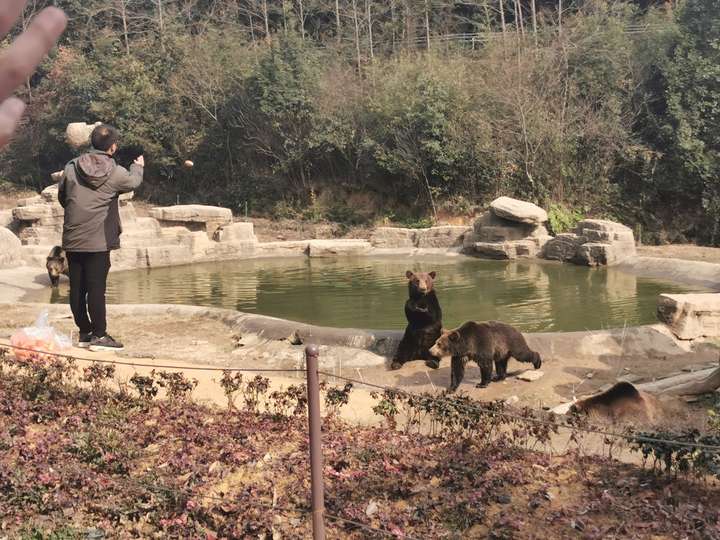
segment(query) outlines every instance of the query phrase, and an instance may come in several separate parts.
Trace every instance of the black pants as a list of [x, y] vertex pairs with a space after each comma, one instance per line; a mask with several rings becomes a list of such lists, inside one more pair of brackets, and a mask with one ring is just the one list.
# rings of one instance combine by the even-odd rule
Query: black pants
[[110, 267], [110, 253], [106, 251], [93, 253], [79, 252], [67, 252], [70, 286], [70, 303], [75, 322], [81, 333], [92, 334], [98, 337], [105, 336], [107, 327], [105, 294], [107, 278]]

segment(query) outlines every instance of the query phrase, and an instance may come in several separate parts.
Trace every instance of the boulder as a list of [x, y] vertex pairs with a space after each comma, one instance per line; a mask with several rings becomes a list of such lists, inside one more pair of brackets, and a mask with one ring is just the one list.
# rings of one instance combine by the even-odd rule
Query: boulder
[[495, 259], [506, 259], [511, 260], [519, 258], [532, 258], [537, 256], [540, 251], [541, 247], [538, 242], [530, 239], [522, 240], [502, 242], [477, 242], [473, 245], [471, 253], [481, 257]]
[[308, 241], [278, 241], [276, 242], [272, 242], [258, 243], [256, 249], [256, 255], [260, 257], [300, 256], [308, 253]]
[[54, 183], [58, 184], [57, 183], [64, 178], [64, 170], [60, 170], [62, 171], [57, 171], [53, 173], [50, 175]]
[[129, 201], [133, 199], [134, 197], [134, 191], [130, 191], [132, 192], [123, 193], [119, 195], [119, 200], [121, 204], [125, 201]]
[[55, 218], [62, 218], [64, 215], [64, 208], [58, 204], [33, 204], [31, 205], [18, 207], [13, 210], [13, 216], [15, 220], [32, 222], [39, 221], [42, 219]]
[[14, 221], [13, 210], [0, 210], [0, 227], [10, 227]]
[[83, 122], [69, 123], [66, 129], [66, 140], [70, 146], [75, 149], [79, 149], [90, 145], [90, 137], [96, 126], [101, 125], [101, 121], [94, 124], [88, 124]]
[[370, 242], [374, 248], [414, 248], [417, 244], [417, 240], [418, 230], [416, 229], [387, 227], [378, 227], [373, 232], [370, 238]]
[[24, 266], [30, 266], [38, 268], [45, 268], [47, 258], [51, 250], [56, 244], [40, 244], [36, 245], [22, 245], [20, 255]]
[[192, 263], [192, 252], [185, 246], [177, 245], [175, 246], [168, 246], [150, 247], [146, 248], [145, 253], [148, 267], [158, 267], [175, 266]]
[[416, 236], [416, 244], [418, 248], [447, 248], [463, 245], [463, 239], [465, 234], [472, 232], [472, 228], [465, 226], [439, 226], [426, 229], [419, 229]]
[[562, 261], [571, 261], [577, 256], [578, 248], [587, 240], [573, 233], [561, 233], [547, 242], [544, 248], [544, 256], [546, 259]]
[[657, 313], [658, 319], [669, 327], [669, 328], [679, 339], [688, 340], [704, 337], [720, 337], [720, 294], [714, 293], [697, 293], [695, 294], [662, 294], [658, 296]]
[[23, 263], [21, 249], [21, 242], [19, 238], [12, 233], [9, 229], [0, 226], [0, 268], [7, 268], [19, 266]]
[[497, 216], [511, 221], [533, 225], [540, 225], [548, 220], [547, 212], [535, 204], [507, 197], [499, 197], [490, 204], [491, 211]]
[[577, 264], [589, 266], [607, 266], [616, 264], [622, 261], [624, 257], [618, 247], [607, 243], [588, 242], [579, 246], [575, 258], [572, 260]]
[[58, 201], [58, 183], [49, 186], [44, 189], [43, 190], [40, 195], [44, 201], [50, 203], [54, 203]]
[[355, 255], [362, 255], [366, 254], [371, 250], [372, 246], [369, 241], [361, 240], [347, 239], [339, 240], [310, 240], [308, 243], [307, 253], [309, 257], [329, 257]]
[[17, 200], [17, 207], [23, 207], [38, 204], [42, 204], [44, 201], [41, 195], [38, 194], [28, 198], [22, 199]]
[[218, 207], [201, 205], [177, 205], [168, 207], [157, 207], [150, 210], [150, 216], [160, 221], [162, 226], [174, 226], [180, 223], [184, 224], [189, 230], [193, 231], [204, 230], [209, 238], [213, 238], [217, 229], [225, 225], [232, 223], [232, 213], [230, 209]]
[[32, 226], [20, 226], [18, 236], [23, 245], [60, 245], [62, 236], [62, 231], [63, 227], [62, 222], [54, 225], [40, 225], [36, 224]]
[[221, 222], [228, 224], [232, 222], [232, 213], [230, 209], [220, 207], [201, 205], [178, 205], [167, 207], [158, 207], [150, 209], [150, 216], [161, 221], [186, 223], [187, 222], [203, 223], [208, 222]]
[[214, 240], [225, 243], [230, 242], [256, 242], [257, 238], [254, 234], [254, 225], [250, 222], [238, 222], [220, 227], [215, 233]]
[[587, 238], [589, 242], [615, 243], [620, 243], [625, 244], [634, 251], [635, 242], [632, 230], [628, 227], [619, 223], [606, 220], [587, 219], [579, 222], [576, 228], [576, 234]]

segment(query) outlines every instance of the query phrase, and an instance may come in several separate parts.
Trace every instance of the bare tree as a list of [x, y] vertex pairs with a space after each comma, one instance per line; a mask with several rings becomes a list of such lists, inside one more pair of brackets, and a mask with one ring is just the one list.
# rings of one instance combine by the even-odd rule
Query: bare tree
[[369, 50], [371, 59], [374, 59], [374, 53], [373, 38], [372, 25], [373, 25], [371, 9], [371, 0], [366, 0], [367, 25], [368, 31]]

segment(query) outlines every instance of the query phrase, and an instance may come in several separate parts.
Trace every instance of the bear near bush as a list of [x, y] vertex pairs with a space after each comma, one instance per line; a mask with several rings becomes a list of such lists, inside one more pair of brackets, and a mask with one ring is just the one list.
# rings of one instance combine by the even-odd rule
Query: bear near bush
[[540, 355], [529, 348], [522, 334], [512, 326], [498, 321], [468, 322], [456, 329], [444, 332], [430, 350], [430, 354], [441, 358], [451, 355], [451, 380], [449, 390], [454, 392], [460, 384], [464, 376], [465, 364], [470, 360], [477, 363], [481, 371], [481, 383], [476, 386], [480, 388], [487, 387], [491, 381], [494, 363], [496, 371], [496, 380], [502, 380], [506, 378], [508, 361], [511, 356], [521, 362], [532, 363], [535, 369], [540, 369], [542, 362]]
[[434, 289], [434, 281], [437, 276], [436, 272], [424, 273], [415, 273], [407, 270], [409, 297], [405, 304], [405, 313], [408, 323], [404, 334], [391, 365], [391, 369], [399, 369], [407, 361], [419, 359], [425, 360], [427, 365], [435, 370], [439, 367], [440, 358], [431, 354], [429, 350], [442, 333], [442, 313], [438, 299]]
[[50, 252], [46, 260], [46, 268], [53, 288], [58, 287], [60, 274], [68, 276], [68, 265], [66, 256], [64, 250], [58, 246], [54, 246]]

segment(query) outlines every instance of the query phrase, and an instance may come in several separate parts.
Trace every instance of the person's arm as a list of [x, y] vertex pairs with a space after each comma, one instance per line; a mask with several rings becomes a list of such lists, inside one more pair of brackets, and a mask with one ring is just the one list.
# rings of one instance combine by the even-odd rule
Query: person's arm
[[142, 155], [130, 166], [129, 171], [119, 166], [118, 169], [118, 176], [115, 186], [119, 193], [127, 193], [133, 191], [139, 187], [143, 181], [144, 167], [144, 159]]
[[[37, 66], [54, 45], [66, 27], [67, 17], [59, 8], [49, 7], [41, 11], [32, 21], [30, 25], [0, 56], [0, 149], [9, 142], [25, 109], [25, 104], [19, 99], [11, 96], [15, 89], [26, 82]], [[10, 31], [25, 7], [27, 0], [1, 0], [0, 5], [0, 38]]]

